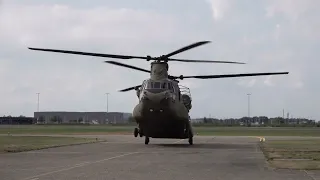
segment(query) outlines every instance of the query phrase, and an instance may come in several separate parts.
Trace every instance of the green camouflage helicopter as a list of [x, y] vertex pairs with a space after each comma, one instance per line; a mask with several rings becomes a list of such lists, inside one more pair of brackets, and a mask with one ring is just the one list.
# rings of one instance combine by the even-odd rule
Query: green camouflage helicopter
[[51, 49], [29, 48], [29, 49], [33, 50], [82, 55], [121, 59], [144, 59], [151, 62], [151, 69], [149, 70], [113, 61], [104, 61], [107, 63], [146, 72], [150, 74], [150, 78], [144, 80], [142, 84], [119, 91], [123, 92], [135, 90], [140, 102], [133, 108], [133, 117], [137, 123], [138, 127], [134, 129], [134, 136], [145, 137], [145, 144], [149, 143], [150, 138], [161, 138], [184, 139], [188, 139], [189, 144], [193, 145], [193, 130], [190, 119], [189, 112], [192, 107], [192, 100], [190, 90], [188, 87], [179, 85], [179, 79], [181, 80], [189, 78], [202, 79], [228, 78], [235, 77], [253, 76], [274, 75], [288, 74], [288, 72], [257, 73], [237, 74], [209, 75], [183, 76], [184, 75], [174, 76], [168, 74], [169, 67], [168, 62], [171, 61], [187, 62], [202, 63], [222, 63], [245, 64], [240, 62], [220, 61], [198, 60], [176, 59], [170, 57], [177, 54], [208, 43], [211, 41], [200, 41], [186, 46], [168, 54], [157, 57], [145, 56], [147, 57], [139, 56], [104, 54], [63, 50]]

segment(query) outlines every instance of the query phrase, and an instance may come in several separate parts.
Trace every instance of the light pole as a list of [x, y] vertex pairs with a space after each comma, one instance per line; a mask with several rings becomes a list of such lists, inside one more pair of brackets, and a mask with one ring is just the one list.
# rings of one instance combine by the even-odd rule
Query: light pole
[[36, 93], [37, 95], [37, 112], [39, 112], [39, 97], [40, 93]]
[[105, 93], [107, 97], [107, 114], [108, 112], [108, 97], [109, 93]]
[[[40, 93], [36, 93], [37, 95], [37, 112], [39, 112], [39, 97]], [[36, 121], [37, 119], [37, 123], [39, 123], [39, 117], [37, 117]]]
[[108, 99], [109, 93], [105, 93], [107, 97], [107, 108], [106, 119], [107, 123], [109, 123], [108, 118], [108, 111], [109, 113], [108, 108]]
[[247, 93], [248, 99], [248, 117], [250, 117], [250, 94], [251, 96], [250, 92], [248, 95]]

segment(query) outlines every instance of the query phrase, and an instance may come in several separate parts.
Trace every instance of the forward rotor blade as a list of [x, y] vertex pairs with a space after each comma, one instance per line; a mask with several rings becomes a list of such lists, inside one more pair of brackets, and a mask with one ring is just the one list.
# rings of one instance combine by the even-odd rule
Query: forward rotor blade
[[68, 54], [85, 55], [89, 56], [104, 57], [110, 58], [125, 59], [131, 59], [135, 58], [142, 59], [148, 59], [148, 57], [134, 56], [121, 55], [109, 54], [92, 53], [86, 52], [74, 51], [64, 50], [50, 49], [32, 48], [29, 47], [28, 49], [32, 50], [43, 51], [51, 52], [62, 53]]
[[163, 56], [167, 58], [169, 57], [177, 54], [188, 50], [205, 44], [212, 42], [210, 41], [199, 41], [201, 42], [197, 42], [184, 47], [177, 50], [166, 55]]
[[137, 85], [139, 86], [136, 86], [124, 89], [118, 91], [121, 92], [126, 92], [127, 91], [134, 90], [141, 87], [141, 85]]
[[233, 74], [217, 75], [206, 75], [200, 76], [202, 75], [198, 76], [183, 76], [177, 77], [175, 78], [182, 79], [189, 78], [206, 79], [224, 78], [236, 77], [253, 76], [259, 76], [270, 75], [274, 75], [289, 74], [289, 72], [275, 72], [273, 73], [257, 73], [241, 74]]
[[226, 63], [241, 64], [247, 64], [245, 63], [240, 62], [224, 61], [218, 61], [202, 60], [196, 60], [180, 59], [176, 59], [170, 58], [166, 60], [170, 61], [174, 61], [185, 62], [194, 62], [199, 63], [197, 62], [202, 63], [202, 62], [206, 63]]
[[106, 61], [104, 62], [109, 63], [115, 65], [129, 68], [145, 72], [150, 73], [151, 73], [151, 71], [144, 69], [129, 65], [113, 61]]

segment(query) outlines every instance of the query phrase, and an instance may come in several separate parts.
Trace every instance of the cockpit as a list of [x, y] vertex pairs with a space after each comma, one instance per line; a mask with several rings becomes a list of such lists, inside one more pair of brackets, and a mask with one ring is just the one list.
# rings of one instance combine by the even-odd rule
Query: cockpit
[[172, 86], [172, 82], [168, 81], [162, 81], [164, 80], [160, 81], [150, 80], [145, 80], [145, 82], [143, 84], [142, 89], [144, 89], [151, 92], [155, 93], [162, 92], [168, 90], [173, 91], [171, 92], [175, 92], [175, 89], [173, 85]]
[[148, 80], [146, 83], [145, 89], [168, 89], [173, 91], [174, 89], [171, 82], [161, 81], [154, 81]]
[[167, 91], [172, 92], [170, 93], [177, 94], [175, 93], [179, 94], [178, 97], [180, 96], [179, 89], [179, 87], [176, 87], [174, 83], [169, 80], [158, 80], [160, 81], [154, 80], [149, 79], [144, 81], [143, 82], [141, 88], [138, 89], [136, 93], [139, 98], [143, 95], [144, 95], [148, 92], [155, 94], [161, 93]]

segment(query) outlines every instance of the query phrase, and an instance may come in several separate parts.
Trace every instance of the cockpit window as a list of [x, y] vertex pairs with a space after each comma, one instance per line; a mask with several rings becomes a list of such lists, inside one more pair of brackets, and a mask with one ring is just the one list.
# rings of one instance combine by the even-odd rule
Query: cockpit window
[[161, 87], [160, 86], [160, 82], [154, 82], [153, 84], [153, 88], [156, 89], [160, 89]]
[[146, 84], [145, 88], [148, 89], [168, 89], [174, 91], [173, 88], [172, 83], [170, 82], [162, 82], [152, 81], [148, 81]]

